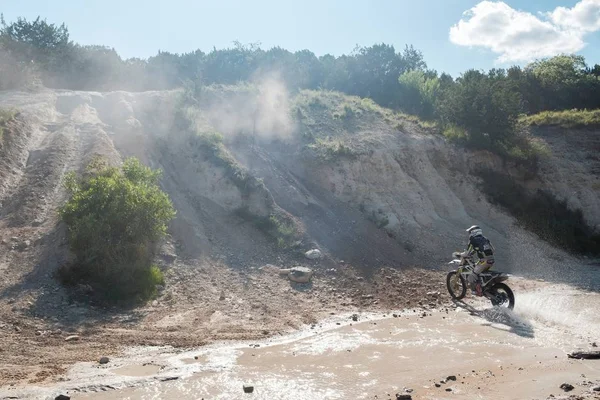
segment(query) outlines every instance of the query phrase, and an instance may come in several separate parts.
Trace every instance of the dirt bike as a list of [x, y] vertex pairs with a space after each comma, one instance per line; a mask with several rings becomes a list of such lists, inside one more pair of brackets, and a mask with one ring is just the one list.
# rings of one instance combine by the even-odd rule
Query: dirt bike
[[[515, 299], [512, 290], [503, 282], [509, 278], [509, 275], [501, 272], [491, 271], [487, 271], [480, 274], [479, 273], [482, 295], [490, 300], [493, 306], [503, 307], [511, 309], [514, 309]], [[459, 300], [465, 297], [468, 287], [468, 276], [474, 273], [475, 263], [471, 257], [463, 258], [459, 252], [453, 252], [454, 259], [448, 263], [452, 265], [457, 265], [457, 269], [449, 272], [446, 279], [448, 292], [453, 299]]]

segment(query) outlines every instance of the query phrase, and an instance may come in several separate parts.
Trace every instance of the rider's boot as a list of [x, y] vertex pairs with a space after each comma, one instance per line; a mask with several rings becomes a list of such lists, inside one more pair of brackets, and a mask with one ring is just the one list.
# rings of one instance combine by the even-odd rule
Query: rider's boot
[[475, 278], [476, 276], [475, 282], [472, 284], [471, 285], [472, 294], [476, 296], [482, 296], [482, 289], [481, 280], [478, 274], [475, 273]]
[[476, 295], [480, 297], [484, 294], [483, 293], [481, 282], [478, 281], [476, 285]]

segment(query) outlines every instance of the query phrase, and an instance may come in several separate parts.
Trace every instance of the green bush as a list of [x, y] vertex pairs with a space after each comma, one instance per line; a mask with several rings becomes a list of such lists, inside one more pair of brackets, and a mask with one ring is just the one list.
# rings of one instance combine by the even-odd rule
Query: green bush
[[121, 168], [107, 166], [103, 159], [97, 158], [87, 167], [83, 176], [79, 177], [72, 173], [67, 177], [65, 185], [71, 196], [67, 203], [60, 209], [60, 214], [67, 227], [70, 247], [76, 257], [76, 263], [61, 270], [60, 276], [65, 283], [83, 282], [90, 285], [100, 299], [111, 302], [148, 299], [155, 294], [155, 285], [163, 283], [162, 273], [157, 267], [152, 265], [156, 244], [166, 233], [168, 223], [176, 214], [167, 195], [158, 186], [160, 171], [152, 170], [133, 158], [126, 160]]

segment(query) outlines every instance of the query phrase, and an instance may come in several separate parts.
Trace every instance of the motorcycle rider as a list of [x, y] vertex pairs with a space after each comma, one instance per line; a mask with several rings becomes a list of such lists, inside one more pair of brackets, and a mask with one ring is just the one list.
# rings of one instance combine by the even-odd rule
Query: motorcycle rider
[[479, 259], [474, 269], [474, 272], [467, 277], [472, 291], [478, 296], [482, 296], [482, 290], [480, 274], [490, 269], [494, 263], [494, 248], [490, 241], [484, 236], [481, 228], [477, 225], [474, 225], [466, 230], [469, 234], [469, 240], [467, 250], [461, 254], [461, 258], [469, 258], [476, 254]]

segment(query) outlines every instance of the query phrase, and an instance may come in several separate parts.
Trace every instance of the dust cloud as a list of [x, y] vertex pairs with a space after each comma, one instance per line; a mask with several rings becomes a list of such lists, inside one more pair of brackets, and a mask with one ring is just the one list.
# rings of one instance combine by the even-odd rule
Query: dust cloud
[[203, 100], [202, 113], [210, 125], [229, 138], [240, 135], [246, 135], [264, 139], [280, 139], [284, 140], [290, 138], [295, 129], [295, 125], [290, 115], [290, 95], [284, 82], [278, 73], [267, 73], [256, 76], [251, 84], [243, 88], [224, 92], [226, 94], [205, 96]]

